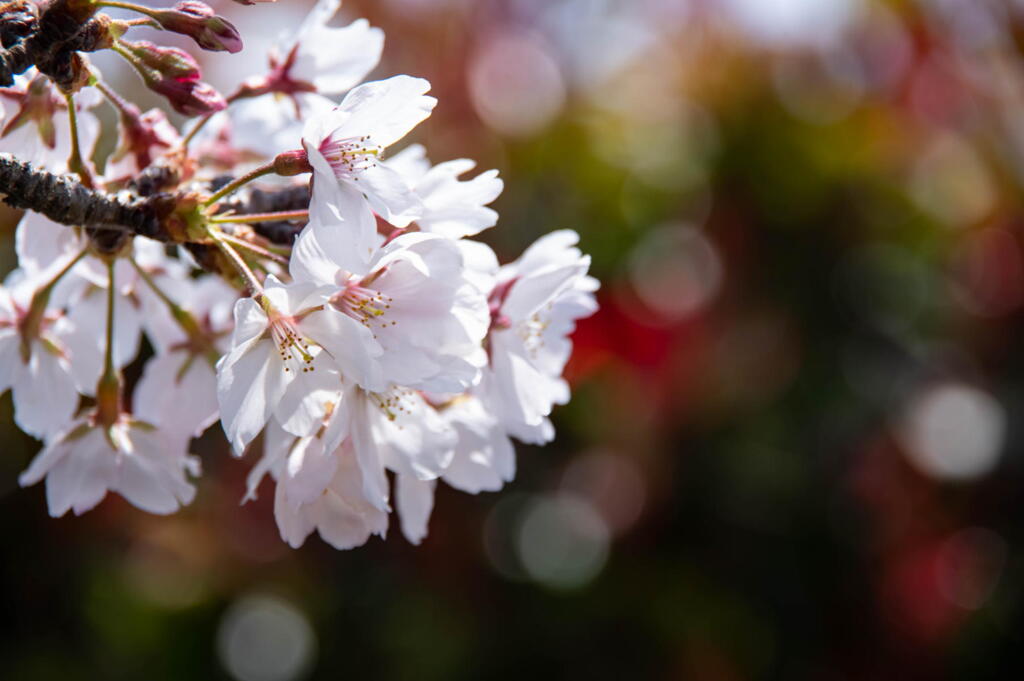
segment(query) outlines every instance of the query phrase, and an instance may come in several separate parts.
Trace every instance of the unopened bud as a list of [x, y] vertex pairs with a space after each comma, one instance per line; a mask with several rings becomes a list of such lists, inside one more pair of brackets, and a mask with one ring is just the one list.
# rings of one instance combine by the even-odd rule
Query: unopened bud
[[206, 115], [226, 108], [227, 104], [223, 96], [210, 85], [199, 80], [201, 73], [198, 65], [189, 54], [176, 48], [157, 46], [146, 41], [132, 43], [123, 41], [119, 44], [125, 48], [133, 65], [151, 90], [166, 97], [174, 110], [188, 116]]
[[278, 154], [274, 160], [274, 171], [277, 175], [284, 176], [292, 176], [312, 172], [312, 167], [309, 163], [307, 153], [303, 150], [293, 150]]
[[159, 46], [147, 41], [122, 41], [118, 43], [129, 52], [139, 62], [150, 70], [158, 72], [161, 76], [181, 80], [198, 80], [202, 75], [198, 64], [192, 56], [183, 50], [177, 48]]
[[213, 9], [204, 3], [197, 0], [183, 0], [170, 9], [154, 10], [149, 16], [165, 30], [189, 36], [202, 48], [211, 51], [227, 51], [233, 53], [240, 52], [243, 46], [239, 32], [230, 22], [214, 13]]
[[176, 111], [187, 116], [199, 116], [217, 112], [227, 108], [227, 103], [223, 96], [209, 84], [199, 81], [188, 81], [184, 82], [170, 81], [162, 81], [159, 88], [154, 86], [153, 90], [165, 96]]

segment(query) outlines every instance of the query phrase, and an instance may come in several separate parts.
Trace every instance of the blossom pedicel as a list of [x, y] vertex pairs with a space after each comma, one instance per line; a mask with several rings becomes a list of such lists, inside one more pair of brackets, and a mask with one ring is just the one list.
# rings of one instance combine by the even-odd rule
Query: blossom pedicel
[[[88, 512], [112, 490], [149, 513], [171, 513], [192, 500], [199, 461], [188, 453], [190, 441], [219, 419], [236, 456], [261, 443], [245, 497], [254, 498], [267, 475], [274, 481], [274, 514], [283, 540], [298, 548], [313, 531], [341, 550], [386, 533], [393, 504], [403, 533], [414, 544], [425, 538], [438, 480], [469, 493], [499, 489], [515, 475], [514, 439], [537, 444], [552, 440], [551, 408], [570, 399], [564, 371], [575, 321], [594, 312], [597, 284], [571, 230], [557, 231], [539, 240], [515, 262], [502, 266], [489, 246], [469, 238], [495, 225], [499, 216], [489, 206], [504, 188], [495, 169], [462, 179], [476, 164], [464, 158], [431, 166], [419, 144], [392, 151], [436, 106], [428, 81], [403, 75], [361, 84], [380, 59], [384, 34], [361, 19], [341, 28], [328, 27], [341, 2], [321, 0], [291, 38], [271, 48], [265, 73], [253, 75], [227, 98], [202, 81], [199, 65], [186, 51], [122, 37], [136, 26], [149, 25], [190, 36], [204, 49], [237, 52], [243, 45], [235, 27], [204, 4], [190, 0], [157, 9], [119, 2], [57, 0], [43, 7], [27, 1], [10, 3], [0, 64], [4, 120], [0, 145], [0, 188], [11, 205], [27, 209], [15, 235], [19, 266], [0, 287], [0, 388], [13, 391], [16, 423], [45, 444], [20, 479], [22, 486], [44, 481], [51, 515]], [[176, 112], [197, 118], [178, 131], [159, 107], [145, 113], [116, 93], [85, 55], [100, 48], [116, 51]], [[100, 171], [91, 164], [100, 121], [90, 110], [105, 99], [118, 113], [121, 140]], [[154, 349], [136, 385], [126, 386], [120, 370], [138, 357], [143, 335]], [[114, 21], [100, 13], [104, 5], [136, 11], [139, 19]], [[270, 188], [251, 184], [272, 173], [282, 178]], [[60, 38], [64, 52], [46, 47], [44, 37]]]

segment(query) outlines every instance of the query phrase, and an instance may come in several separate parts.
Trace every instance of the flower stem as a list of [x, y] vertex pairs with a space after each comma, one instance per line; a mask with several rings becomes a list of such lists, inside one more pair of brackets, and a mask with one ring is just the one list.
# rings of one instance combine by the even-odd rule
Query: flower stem
[[296, 210], [294, 211], [287, 211], [220, 216], [212, 217], [209, 221], [216, 224], [221, 223], [239, 223], [250, 224], [266, 222], [308, 220], [309, 214], [309, 210]]
[[216, 112], [212, 112], [207, 114], [206, 114], [196, 121], [192, 128], [184, 137], [181, 142], [181, 148], [186, 149], [191, 142], [202, 128], [206, 125]]
[[151, 8], [126, 2], [122, 2], [115, 0], [100, 0], [93, 3], [95, 7], [105, 7], [123, 9], [143, 14], [147, 16], [152, 16], [154, 12]]
[[202, 205], [208, 207], [252, 181], [264, 176], [275, 172], [275, 167], [273, 161], [256, 168], [226, 185], [205, 200]]
[[121, 408], [121, 383], [119, 373], [114, 366], [113, 357], [115, 302], [115, 260], [111, 259], [107, 261], [108, 276], [107, 299], [106, 344], [103, 373], [98, 384], [96, 393], [97, 399], [97, 421], [108, 429], [119, 419]]
[[[212, 118], [217, 112], [211, 112], [199, 118], [188, 133], [184, 137], [181, 142], [181, 148], [186, 149], [200, 131]], [[225, 102], [229, 105], [240, 98], [237, 92], [227, 97]]]
[[214, 230], [209, 230], [209, 233], [214, 242], [221, 251], [232, 263], [242, 276], [250, 290], [250, 293], [254, 296], [262, 295], [263, 289], [262, 285], [249, 266], [242, 257], [228, 241], [224, 239], [224, 234]]
[[137, 58], [122, 46], [119, 41], [114, 41], [110, 48], [113, 51], [129, 62], [136, 71], [141, 71], [140, 64]]
[[87, 253], [87, 249], [84, 248], [74, 257], [52, 278], [44, 285], [35, 291], [32, 297], [27, 314], [20, 324], [22, 339], [21, 351], [23, 359], [27, 362], [30, 351], [29, 342], [38, 336], [43, 319], [53, 290], [60, 281]]
[[80, 177], [82, 184], [91, 189], [95, 188], [93, 177], [86, 164], [81, 154], [79, 132], [76, 107], [72, 94], [66, 92], [65, 97], [67, 104], [70, 127], [71, 147], [71, 152], [68, 161], [68, 167]]
[[126, 116], [133, 117], [137, 114], [131, 110], [131, 105], [104, 82], [98, 78], [98, 73], [94, 72], [94, 84], [115, 108], [121, 116]]
[[234, 246], [240, 247], [271, 261], [287, 266], [289, 261], [288, 258], [264, 248], [257, 244], [252, 243], [223, 232], [218, 232], [218, 236]]

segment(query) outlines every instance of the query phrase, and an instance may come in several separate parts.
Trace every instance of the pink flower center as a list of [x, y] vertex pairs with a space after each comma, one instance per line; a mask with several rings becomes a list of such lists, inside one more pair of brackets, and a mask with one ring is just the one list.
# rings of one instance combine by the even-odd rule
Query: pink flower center
[[373, 144], [369, 135], [365, 136], [339, 139], [330, 137], [321, 144], [319, 150], [329, 163], [335, 174], [340, 179], [350, 179], [358, 182], [358, 173], [376, 166], [379, 157], [383, 151], [383, 147]]
[[397, 320], [386, 320], [393, 299], [381, 292], [368, 287], [363, 283], [367, 280], [357, 280], [353, 278], [343, 285], [342, 290], [331, 299], [336, 308], [373, 331], [374, 325], [378, 328], [397, 325]]
[[285, 364], [284, 371], [289, 373], [294, 367], [304, 373], [314, 371], [313, 362], [315, 358], [310, 349], [310, 341], [301, 334], [292, 318], [283, 316], [272, 316], [269, 327], [271, 336], [277, 347], [281, 361]]

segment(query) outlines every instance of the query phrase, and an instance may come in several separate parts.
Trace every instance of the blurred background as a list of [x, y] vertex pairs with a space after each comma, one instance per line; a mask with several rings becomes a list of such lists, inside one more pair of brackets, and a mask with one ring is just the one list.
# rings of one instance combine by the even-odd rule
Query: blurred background
[[[416, 135], [436, 162], [466, 156], [501, 172], [507, 188], [495, 205], [502, 221], [483, 236], [509, 261], [540, 234], [566, 227], [578, 230], [602, 285], [600, 313], [580, 324], [569, 370], [575, 398], [554, 414], [559, 438], [546, 448], [519, 447], [519, 477], [501, 493], [471, 496], [440, 487], [428, 539], [413, 548], [396, 531], [357, 550], [338, 553], [315, 538], [293, 551], [277, 538], [268, 483], [258, 502], [240, 506], [249, 461], [232, 460], [217, 427], [195, 443], [205, 470], [195, 504], [171, 518], [148, 516], [113, 495], [84, 517], [48, 518], [42, 486], [20, 491], [16, 478], [39, 446], [12, 425], [10, 395], [0, 400], [0, 504], [3, 677], [14, 679], [418, 679], [993, 679], [1020, 678], [1024, 632], [1024, 354], [1019, 353], [1024, 327], [1024, 1], [1003, 0], [347, 0], [337, 24], [362, 15], [387, 32], [384, 61], [373, 77], [404, 73], [430, 78], [440, 105]], [[267, 43], [298, 22], [311, 2], [284, 0], [273, 6], [218, 6], [243, 31], [247, 52], [206, 59], [206, 78], [226, 92], [262, 66]], [[159, 104], [115, 61], [97, 62], [145, 107]], [[7, 213], [3, 262], [10, 263], [14, 219]]]

